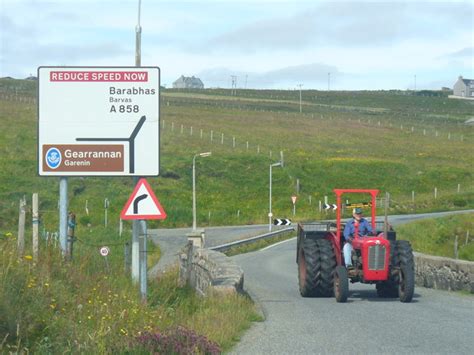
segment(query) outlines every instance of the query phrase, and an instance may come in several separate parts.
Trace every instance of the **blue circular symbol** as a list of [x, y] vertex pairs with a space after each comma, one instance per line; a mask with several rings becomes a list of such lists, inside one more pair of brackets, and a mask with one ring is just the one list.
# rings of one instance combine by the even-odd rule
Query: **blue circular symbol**
[[53, 147], [48, 150], [46, 154], [46, 163], [48, 167], [52, 169], [56, 169], [60, 164], [62, 160], [62, 157], [60, 151], [56, 148]]

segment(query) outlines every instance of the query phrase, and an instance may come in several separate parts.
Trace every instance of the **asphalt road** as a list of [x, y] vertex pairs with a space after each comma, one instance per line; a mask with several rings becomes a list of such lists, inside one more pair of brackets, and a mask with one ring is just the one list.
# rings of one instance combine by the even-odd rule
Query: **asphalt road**
[[[404, 305], [397, 299], [378, 299], [373, 285], [351, 284], [348, 302], [344, 304], [337, 303], [334, 298], [302, 298], [298, 291], [296, 256], [296, 240], [293, 239], [256, 252], [239, 255], [232, 258], [244, 269], [245, 281], [244, 287], [261, 308], [266, 318], [264, 322], [254, 324], [232, 352], [238, 354], [389, 354], [474, 354], [474, 297], [450, 292], [420, 288], [416, 288], [413, 302]], [[426, 214], [413, 216], [393, 216], [389, 220], [394, 226], [416, 219], [434, 217], [442, 214]]]
[[348, 353], [367, 354], [473, 354], [474, 344], [474, 297], [460, 294], [421, 288], [416, 288], [413, 303], [405, 304], [396, 299], [383, 299], [377, 298], [374, 285], [351, 284], [348, 302], [344, 304], [337, 303], [334, 298], [302, 298], [299, 293], [297, 280], [296, 249], [296, 240], [293, 239], [265, 250], [236, 256], [232, 258], [243, 268], [245, 277], [245, 288], [261, 307], [266, 318], [264, 322], [254, 324], [234, 350], [234, 354], [344, 354]]

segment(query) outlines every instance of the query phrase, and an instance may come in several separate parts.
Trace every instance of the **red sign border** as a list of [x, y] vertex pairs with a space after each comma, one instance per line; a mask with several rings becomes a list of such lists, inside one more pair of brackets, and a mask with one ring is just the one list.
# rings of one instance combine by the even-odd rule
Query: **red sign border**
[[[138, 182], [129, 198], [121, 212], [120, 216], [122, 220], [138, 220], [142, 219], [161, 220], [166, 219], [167, 215], [164, 209], [159, 202], [151, 187], [145, 178], [141, 178]], [[138, 191], [143, 184], [156, 206], [161, 213], [161, 215], [137, 215], [129, 216], [125, 215], [125, 214], [137, 195]]]

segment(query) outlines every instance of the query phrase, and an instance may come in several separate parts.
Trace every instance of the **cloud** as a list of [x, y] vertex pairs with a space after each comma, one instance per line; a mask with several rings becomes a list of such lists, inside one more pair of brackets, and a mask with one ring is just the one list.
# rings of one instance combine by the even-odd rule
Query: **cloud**
[[213, 68], [201, 71], [198, 75], [205, 83], [206, 87], [229, 87], [232, 75], [237, 76], [237, 86], [241, 88], [246, 87], [250, 88], [295, 87], [298, 83], [303, 83], [308, 86], [315, 85], [317, 86], [326, 85], [328, 78], [328, 73], [340, 75], [341, 74], [335, 66], [328, 65], [321, 63], [312, 63], [302, 65], [290, 66], [264, 72], [246, 72], [233, 70], [221, 67], [217, 68]]
[[211, 49], [230, 50], [246, 52], [255, 52], [263, 50], [276, 50], [280, 51], [302, 49], [314, 46], [348, 46], [346, 47], [388, 45], [395, 42], [416, 39], [422, 40], [428, 38], [433, 39], [450, 37], [454, 32], [472, 29], [473, 7], [466, 3], [430, 3], [416, 2], [412, 3], [388, 2], [335, 2], [327, 3], [282, 17], [278, 17], [252, 22], [232, 31], [213, 37], [206, 43], [206, 47]]
[[448, 53], [440, 57], [441, 58], [451, 58], [455, 59], [460, 58], [464, 58], [468, 57], [472, 59], [474, 56], [474, 47], [468, 47], [464, 48], [454, 52]]

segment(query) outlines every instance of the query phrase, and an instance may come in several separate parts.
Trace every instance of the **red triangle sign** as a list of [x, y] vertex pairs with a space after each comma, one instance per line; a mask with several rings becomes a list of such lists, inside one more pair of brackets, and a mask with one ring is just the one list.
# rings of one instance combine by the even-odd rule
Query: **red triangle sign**
[[160, 204], [149, 184], [143, 177], [138, 182], [133, 192], [124, 207], [120, 215], [122, 220], [148, 219], [166, 219], [167, 215], [163, 208]]

